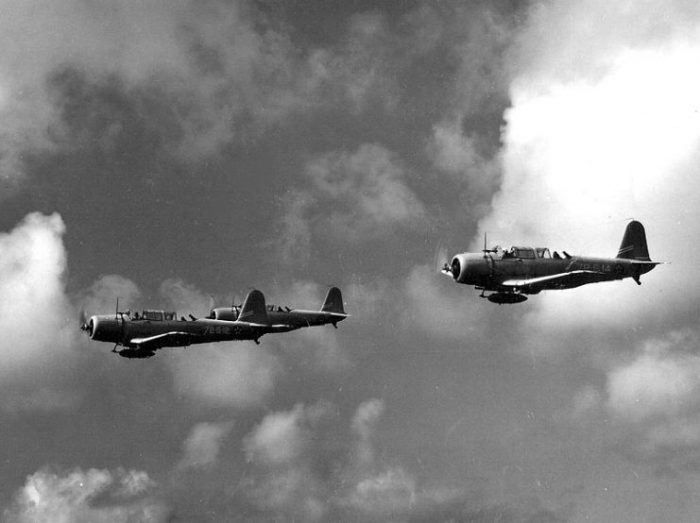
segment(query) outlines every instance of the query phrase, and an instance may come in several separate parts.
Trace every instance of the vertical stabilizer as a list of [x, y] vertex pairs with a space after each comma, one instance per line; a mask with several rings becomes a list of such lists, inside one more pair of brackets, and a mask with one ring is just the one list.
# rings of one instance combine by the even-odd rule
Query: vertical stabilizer
[[650, 261], [645, 232], [643, 225], [637, 221], [633, 221], [628, 224], [623, 237], [617, 256], [619, 258], [631, 259], [645, 261]]
[[247, 322], [251, 323], [268, 324], [268, 319], [264, 295], [258, 290], [252, 290], [247, 296], [244, 302], [239, 316], [237, 321]]
[[340, 289], [336, 287], [329, 288], [329, 290], [324, 303], [321, 309], [322, 312], [329, 312], [336, 313], [345, 314], [343, 303], [342, 295]]

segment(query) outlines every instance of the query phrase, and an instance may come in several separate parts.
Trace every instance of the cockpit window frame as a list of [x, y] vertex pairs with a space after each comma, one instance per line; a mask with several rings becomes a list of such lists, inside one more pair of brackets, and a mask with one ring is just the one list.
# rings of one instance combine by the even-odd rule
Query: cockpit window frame
[[549, 248], [544, 247], [538, 247], [536, 248], [535, 249], [536, 255], [538, 259], [552, 259], [552, 256], [550, 251]]
[[155, 310], [151, 310], [145, 309], [142, 313], [141, 319], [151, 321], [173, 321], [177, 320], [176, 312], [172, 311]]
[[512, 249], [516, 258], [523, 259], [538, 259], [535, 250], [531, 247], [513, 247]]

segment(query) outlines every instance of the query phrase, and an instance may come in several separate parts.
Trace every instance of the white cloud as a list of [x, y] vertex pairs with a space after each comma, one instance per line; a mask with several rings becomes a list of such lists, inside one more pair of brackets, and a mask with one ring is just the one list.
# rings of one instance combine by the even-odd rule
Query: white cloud
[[372, 437], [375, 430], [376, 426], [384, 411], [385, 405], [383, 401], [378, 399], [372, 399], [361, 404], [358, 408], [352, 421], [352, 428], [358, 436], [357, 449], [357, 466], [361, 468], [371, 468], [374, 462], [374, 447], [372, 443]]
[[181, 315], [192, 314], [198, 317], [206, 316], [211, 308], [216, 305], [212, 296], [204, 294], [193, 285], [187, 283], [179, 279], [168, 279], [163, 282], [159, 289], [159, 294], [169, 301], [174, 308]]
[[[3, 370], [11, 374], [41, 358], [43, 350], [52, 340], [61, 338], [65, 320], [72, 315], [63, 291], [63, 279], [66, 266], [66, 256], [62, 241], [65, 227], [59, 214], [48, 216], [37, 213], [28, 214], [12, 232], [0, 234], [0, 269], [4, 277], [0, 281], [0, 292], [4, 298], [0, 302], [0, 314], [4, 339]], [[44, 316], [38, 325], [36, 314], [37, 306], [49, 311], [48, 317]]]
[[440, 274], [435, 267], [420, 265], [414, 267], [408, 277], [403, 290], [404, 297], [399, 300], [403, 308], [399, 311], [407, 328], [420, 330], [443, 339], [474, 342], [484, 338], [488, 317], [494, 317], [504, 311], [494, 311], [490, 303], [478, 298], [478, 292], [471, 287], [456, 284]]
[[217, 423], [209, 422], [203, 422], [195, 425], [191, 430], [184, 444], [184, 455], [176, 468], [182, 469], [206, 467], [215, 464], [219, 454], [223, 439], [227, 436], [233, 427], [233, 422], [221, 422]]
[[695, 467], [700, 457], [700, 400], [697, 395], [700, 390], [700, 358], [697, 354], [698, 342], [697, 334], [693, 330], [671, 331], [662, 337], [647, 340], [638, 346], [632, 356], [612, 365], [607, 371], [605, 391], [588, 386], [581, 390], [574, 399], [573, 412], [575, 420], [590, 422], [594, 416], [605, 416], [606, 437], [626, 457], [654, 464], [661, 470], [681, 470]]
[[697, 280], [677, 277], [693, 271], [687, 248], [700, 231], [697, 227], [700, 189], [695, 174], [700, 163], [700, 116], [700, 75], [694, 65], [700, 58], [700, 13], [683, 3], [649, 2], [625, 5], [592, 1], [534, 5], [521, 40], [513, 50], [515, 78], [511, 85], [512, 106], [507, 112], [502, 155], [504, 175], [499, 193], [493, 198], [491, 214], [481, 221], [479, 229], [504, 242], [541, 244], [579, 254], [614, 256], [628, 217], [635, 217], [645, 223], [652, 257], [673, 262], [673, 267], [661, 266], [645, 277], [641, 289], [628, 282], [590, 286], [571, 291], [544, 293], [527, 304], [534, 313], [526, 318], [534, 326], [562, 325], [569, 327], [597, 324], [612, 325], [625, 321], [632, 324], [652, 315], [672, 313], [700, 290]]
[[302, 423], [305, 410], [303, 405], [297, 404], [292, 411], [269, 414], [253, 431], [247, 439], [245, 447], [249, 461], [258, 461], [274, 465], [289, 463], [299, 457], [305, 444], [309, 438]]
[[66, 255], [62, 240], [66, 228], [58, 213], [48, 216], [37, 213], [28, 214], [11, 232], [0, 234], [0, 271], [3, 276], [0, 282], [0, 329], [3, 333], [0, 406], [8, 410], [49, 410], [71, 407], [79, 400], [71, 387], [61, 383], [72, 348], [78, 338], [78, 316], [65, 294], [64, 281], [66, 266]]
[[[125, 522], [133, 521], [154, 522], [167, 521], [169, 512], [166, 506], [156, 498], [148, 495], [156, 485], [145, 472], [119, 469], [115, 471], [92, 469], [86, 470], [77, 469], [64, 475], [59, 475], [47, 470], [41, 470], [29, 476], [25, 484], [16, 494], [12, 506], [4, 511], [4, 520], [12, 523], [33, 522], [69, 523], [79, 521], [104, 522]], [[101, 502], [95, 503], [98, 497]]]
[[3, 16], [0, 23], [0, 101], [2, 156], [0, 179], [16, 179], [22, 172], [21, 153], [26, 149], [51, 149], [60, 135], [62, 102], [48, 86], [53, 74], [68, 68], [78, 71], [88, 83], [117, 85], [120, 81], [130, 87], [148, 87], [173, 96], [171, 107], [180, 129], [180, 151], [183, 157], [216, 152], [219, 147], [247, 127], [249, 132], [285, 117], [292, 110], [309, 104], [306, 89], [312, 87], [304, 57], [298, 58], [286, 36], [268, 24], [262, 31], [258, 25], [265, 17], [245, 2], [200, 4], [184, 0], [151, 2], [137, 5], [124, 0], [89, 2], [74, 0], [57, 3], [44, 0], [15, 0], [3, 2]]
[[451, 121], [445, 121], [433, 126], [433, 135], [428, 150], [437, 168], [446, 173], [456, 182], [468, 192], [470, 201], [479, 202], [489, 197], [495, 190], [500, 179], [500, 169], [499, 158], [489, 159], [485, 158], [478, 152], [474, 137], [465, 135], [461, 127], [461, 120], [456, 118]]
[[267, 415], [244, 439], [244, 447], [249, 461], [254, 467], [254, 476], [250, 478], [246, 487], [247, 494], [257, 506], [312, 521], [318, 520], [326, 512], [327, 504], [324, 500], [328, 487], [314, 470], [313, 462], [322, 447], [321, 435], [319, 425], [332, 414], [332, 405], [323, 402], [307, 407], [299, 403], [290, 411], [275, 412]]
[[285, 241], [280, 247], [285, 254], [298, 253], [308, 256], [308, 251], [312, 238], [320, 235], [328, 239], [345, 242], [359, 242], [389, 235], [394, 229], [405, 229], [420, 222], [425, 214], [424, 206], [406, 183], [407, 174], [391, 152], [379, 145], [363, 144], [352, 154], [341, 152], [325, 154], [310, 161], [306, 167], [306, 176], [311, 188], [294, 192], [286, 202], [286, 212], [282, 221]]
[[139, 288], [133, 281], [119, 275], [105, 275], [99, 277], [91, 286], [82, 293], [78, 300], [82, 309], [86, 316], [108, 314], [114, 313], [117, 309], [117, 298], [119, 301], [118, 307], [120, 311], [124, 311], [128, 309], [135, 310], [141, 295]]
[[371, 514], [375, 517], [389, 517], [393, 515], [407, 513], [412, 509], [416, 501], [416, 487], [415, 480], [399, 467], [362, 480], [356, 485], [346, 502], [356, 510]]
[[405, 521], [414, 518], [429, 520], [444, 518], [448, 514], [463, 515], [467, 509], [465, 490], [442, 482], [425, 484], [405, 467], [394, 463], [388, 465], [384, 453], [375, 451], [373, 441], [377, 436], [376, 427], [386, 408], [383, 400], [374, 397], [359, 405], [343, 430], [335, 421], [336, 409], [332, 404], [323, 402], [308, 406], [297, 404], [291, 410], [269, 413], [243, 440], [250, 464], [243, 489], [250, 502], [270, 516], [316, 521], [320, 520]]
[[667, 416], [672, 417], [685, 408], [689, 402], [694, 402], [700, 383], [700, 358], [696, 356], [662, 355], [644, 354], [630, 364], [614, 370], [608, 375], [609, 408], [616, 414], [636, 422], [657, 416]]
[[186, 349], [167, 349], [167, 362], [173, 374], [175, 391], [198, 402], [214, 405], [248, 408], [259, 405], [265, 401], [273, 389], [276, 377], [281, 371], [278, 359], [263, 348], [244, 341], [220, 343], [216, 345], [196, 345]]
[[58, 3], [45, 0], [10, 0], [3, 3], [3, 16], [0, 22], [0, 132], [1, 142], [0, 180], [14, 181], [22, 175], [22, 153], [27, 150], [49, 150], [72, 142], [68, 130], [62, 124], [65, 94], [55, 82], [56, 74], [69, 69], [90, 87], [124, 86], [132, 97], [150, 90], [168, 98], [169, 121], [177, 127], [161, 134], [170, 138], [169, 151], [184, 160], [218, 152], [222, 146], [240, 136], [249, 137], [297, 111], [327, 103], [348, 104], [357, 109], [364, 107], [367, 99], [375, 97], [390, 105], [394, 98], [385, 25], [380, 15], [360, 15], [349, 21], [348, 31], [336, 49], [299, 50], [283, 25], [252, 3], [244, 1], [222, 3], [156, 0], [147, 4], [136, 4], [124, 0], [88, 2], [73, 0]]

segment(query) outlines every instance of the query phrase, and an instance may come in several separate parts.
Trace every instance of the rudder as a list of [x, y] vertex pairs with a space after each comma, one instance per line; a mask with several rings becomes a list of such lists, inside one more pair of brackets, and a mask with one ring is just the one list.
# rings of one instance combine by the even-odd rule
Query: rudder
[[619, 250], [617, 254], [617, 258], [631, 259], [645, 261], [650, 261], [645, 232], [643, 225], [637, 221], [632, 221], [627, 226]]
[[247, 296], [244, 302], [240, 313], [238, 317], [237, 321], [247, 322], [251, 323], [268, 324], [268, 319], [264, 295], [260, 290], [252, 290]]
[[323, 305], [321, 309], [322, 312], [331, 312], [336, 313], [345, 314], [343, 303], [342, 295], [340, 289], [336, 287], [329, 288], [329, 290]]

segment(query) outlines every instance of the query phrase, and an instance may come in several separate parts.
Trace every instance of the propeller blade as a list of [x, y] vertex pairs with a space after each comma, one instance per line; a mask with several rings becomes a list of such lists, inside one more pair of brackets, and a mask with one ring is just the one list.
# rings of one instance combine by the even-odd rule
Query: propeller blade
[[79, 315], [79, 320], [80, 330], [88, 333], [88, 335], [91, 335], [91, 328], [89, 324], [88, 323], [88, 319], [87, 314], [84, 308], [81, 308]]
[[449, 266], [448, 257], [448, 252], [447, 247], [440, 243], [436, 247], [434, 257], [434, 266], [437, 272], [442, 272], [445, 268], [445, 266]]

